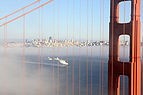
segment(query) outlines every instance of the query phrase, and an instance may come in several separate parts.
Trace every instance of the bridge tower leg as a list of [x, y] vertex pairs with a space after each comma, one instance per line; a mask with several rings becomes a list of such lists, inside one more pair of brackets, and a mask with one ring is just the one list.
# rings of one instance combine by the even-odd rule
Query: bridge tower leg
[[[109, 35], [109, 52], [108, 71], [108, 95], [120, 95], [120, 75], [124, 75], [128, 76], [129, 84], [129, 95], [141, 95], [141, 71], [140, 52], [140, 43], [141, 45], [140, 39], [141, 31], [140, 12], [140, 0], [111, 0], [110, 22]], [[130, 37], [130, 53], [129, 62], [121, 62], [119, 59], [119, 36], [121, 35], [129, 35]], [[125, 1], [131, 1], [131, 21], [128, 23], [119, 23], [119, 3]], [[123, 69], [123, 65], [124, 63], [124, 67]], [[124, 74], [123, 72], [124, 69]]]

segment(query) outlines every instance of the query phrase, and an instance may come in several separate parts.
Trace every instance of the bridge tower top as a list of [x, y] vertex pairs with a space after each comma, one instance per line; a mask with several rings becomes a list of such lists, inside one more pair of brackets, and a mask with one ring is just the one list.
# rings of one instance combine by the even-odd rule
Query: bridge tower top
[[[140, 15], [140, 0], [111, 0], [111, 6], [110, 10], [111, 8], [110, 15], [110, 32], [109, 34], [110, 38], [109, 36], [110, 47], [109, 52], [110, 50], [109, 55], [109, 59], [111, 59], [113, 55], [113, 59], [115, 60], [118, 60], [119, 62], [119, 36], [122, 35], [129, 35], [130, 37], [130, 62], [133, 62], [134, 60], [134, 58], [140, 58], [140, 34], [141, 30]], [[120, 2], [124, 2], [125, 1], [131, 1], [131, 21], [128, 23], [119, 23], [119, 4]]]
[[131, 3], [131, 21], [138, 20], [140, 20], [140, 0], [111, 0], [110, 4], [111, 2], [110, 6], [111, 4], [110, 9], [110, 22], [115, 21], [118, 23], [119, 23], [119, 3], [122, 2], [130, 1]]

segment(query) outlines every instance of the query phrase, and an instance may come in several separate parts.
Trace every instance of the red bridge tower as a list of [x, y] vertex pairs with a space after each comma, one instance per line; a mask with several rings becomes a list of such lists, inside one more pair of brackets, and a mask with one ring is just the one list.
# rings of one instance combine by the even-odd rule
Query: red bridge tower
[[[141, 42], [140, 41], [141, 31], [140, 12], [140, 0], [111, 0], [110, 22], [109, 39], [109, 52], [108, 71], [108, 95], [120, 95], [120, 75], [124, 75], [128, 76], [129, 84], [129, 95], [141, 95], [141, 71], [140, 52], [140, 46]], [[130, 37], [130, 53], [129, 62], [121, 62], [119, 59], [119, 36], [121, 35], [129, 35]], [[131, 21], [128, 23], [119, 23], [119, 3], [124, 1], [131, 1]]]

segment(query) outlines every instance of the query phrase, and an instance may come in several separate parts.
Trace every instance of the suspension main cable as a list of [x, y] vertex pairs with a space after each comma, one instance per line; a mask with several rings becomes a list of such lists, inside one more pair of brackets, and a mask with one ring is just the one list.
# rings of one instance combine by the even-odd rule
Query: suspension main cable
[[1, 27], [16, 20], [17, 19], [18, 19], [34, 11], [48, 4], [49, 3], [50, 3], [55, 0], [51, 0], [47, 2], [31, 10], [15, 18], [7, 22], [0, 25], [0, 27]]
[[8, 15], [1, 18], [0, 19], [1, 20], [2, 20], [8, 17], [21, 11], [37, 3], [42, 0], [38, 0], [34, 2], [18, 10]]

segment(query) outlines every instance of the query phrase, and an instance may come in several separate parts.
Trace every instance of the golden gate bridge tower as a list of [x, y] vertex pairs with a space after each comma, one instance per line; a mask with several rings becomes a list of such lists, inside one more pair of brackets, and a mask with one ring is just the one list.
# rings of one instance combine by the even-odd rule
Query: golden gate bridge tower
[[[108, 71], [108, 95], [120, 95], [120, 77], [121, 75], [125, 75], [128, 76], [129, 89], [128, 90], [129, 95], [141, 95], [141, 71], [140, 52], [140, 46], [141, 42], [140, 41], [141, 31], [140, 12], [140, 0], [111, 0], [110, 11], [110, 16], [109, 35], [109, 52]], [[119, 59], [119, 36], [121, 35], [129, 35], [130, 37], [130, 41], [129, 62], [121, 62]], [[124, 1], [131, 1], [131, 21], [128, 23], [119, 23], [119, 3]]]

